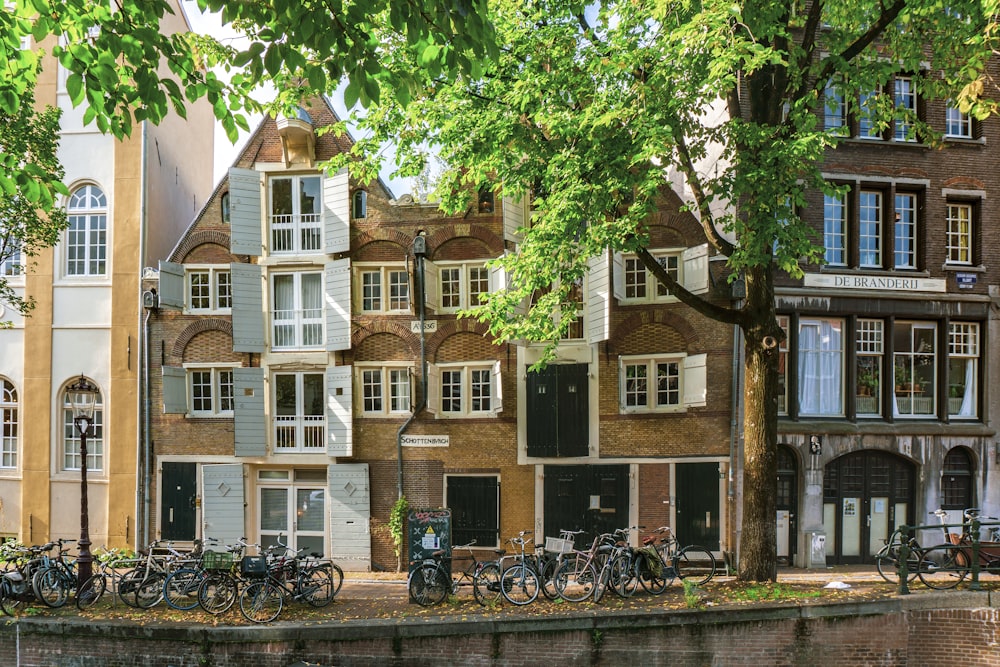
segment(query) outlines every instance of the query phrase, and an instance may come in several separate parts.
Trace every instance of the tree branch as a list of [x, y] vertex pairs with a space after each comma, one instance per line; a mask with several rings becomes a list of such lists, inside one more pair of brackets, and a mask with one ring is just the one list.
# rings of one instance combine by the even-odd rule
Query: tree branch
[[670, 293], [683, 303], [691, 307], [704, 316], [724, 323], [743, 326], [745, 317], [742, 310], [718, 306], [690, 292], [673, 278], [647, 249], [643, 247], [635, 251], [637, 256], [646, 268], [662, 284], [666, 286]]
[[699, 177], [692, 161], [683, 132], [679, 129], [675, 129], [674, 133], [678, 156], [678, 167], [685, 176], [694, 196], [700, 215], [701, 224], [706, 237], [711, 245], [721, 254], [729, 257], [735, 250], [733, 244], [720, 235], [714, 224], [714, 218], [711, 211]]

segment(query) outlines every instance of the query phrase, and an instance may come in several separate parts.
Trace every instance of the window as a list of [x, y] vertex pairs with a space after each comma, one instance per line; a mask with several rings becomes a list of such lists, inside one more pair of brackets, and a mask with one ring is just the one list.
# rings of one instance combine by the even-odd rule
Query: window
[[[63, 451], [62, 466], [63, 470], [70, 471], [81, 470], [81, 448], [80, 433], [74, 422], [73, 407], [68, 393], [64, 391], [63, 396]], [[103, 401], [100, 392], [96, 399], [93, 419], [87, 435], [87, 465], [88, 471], [103, 471]]]
[[623, 412], [652, 412], [683, 408], [681, 383], [683, 355], [641, 358], [623, 356], [620, 360], [621, 404]]
[[955, 418], [977, 418], [978, 393], [979, 325], [975, 323], [956, 323], [949, 324], [948, 416]]
[[927, 322], [903, 322], [897, 321], [894, 326], [894, 371], [895, 415], [901, 417], [929, 416], [935, 414], [936, 380], [935, 374], [936, 360], [936, 324]]
[[233, 370], [230, 366], [222, 368], [188, 368], [190, 407], [191, 415], [200, 417], [232, 416], [234, 411], [234, 395]]
[[361, 308], [362, 312], [390, 312], [409, 311], [409, 279], [408, 274], [404, 267], [384, 266], [376, 269], [360, 267], [360, 293]]
[[859, 196], [859, 263], [861, 267], [881, 267], [882, 263], [881, 254], [881, 222], [882, 200], [881, 193], [874, 191], [862, 191]]
[[352, 197], [352, 217], [356, 219], [362, 219], [367, 217], [367, 192], [364, 190], [356, 190]]
[[972, 265], [972, 204], [947, 204], [946, 263], [951, 264]]
[[963, 112], [958, 108], [949, 103], [946, 112], [946, 136], [953, 138], [972, 138], [972, 123], [970, 115]]
[[0, 378], [0, 430], [0, 468], [5, 469], [17, 468], [18, 463], [19, 421], [19, 411], [18, 394], [13, 384], [5, 378]]
[[[857, 99], [856, 129], [855, 136], [861, 139], [891, 139], [901, 142], [917, 142], [915, 123], [920, 116], [920, 103], [914, 76], [901, 75], [896, 77], [884, 88], [861, 92]], [[894, 106], [891, 110], [887, 107], [890, 103]], [[890, 111], [893, 117], [889, 120]]]
[[843, 322], [839, 320], [800, 318], [798, 332], [798, 362], [799, 406], [800, 414], [807, 416], [823, 416], [842, 415], [844, 411], [843, 388]]
[[274, 434], [275, 452], [310, 452], [325, 451], [325, 388], [324, 375], [320, 373], [291, 373], [274, 375]]
[[409, 366], [395, 367], [391, 366], [367, 367], [359, 365], [361, 400], [361, 411], [364, 416], [378, 416], [394, 414], [408, 414], [411, 409], [411, 370]]
[[272, 275], [273, 331], [272, 346], [274, 349], [320, 347], [324, 342], [323, 302], [322, 289], [322, 275], [317, 272], [297, 272]]
[[496, 475], [480, 476], [465, 476], [449, 475], [445, 477], [446, 495], [446, 506], [450, 508], [452, 513], [452, 544], [466, 544], [474, 541], [480, 547], [496, 546], [499, 542], [499, 479]]
[[856, 412], [860, 416], [881, 414], [881, 397], [884, 342], [884, 329], [882, 320], [858, 319], [855, 335], [856, 347], [856, 377], [857, 381], [856, 402]]
[[909, 77], [897, 77], [894, 83], [896, 115], [894, 139], [898, 141], [916, 142], [916, 137], [913, 122], [917, 116], [917, 97], [913, 79]]
[[784, 340], [779, 344], [778, 351], [778, 387], [777, 391], [778, 405], [778, 414], [787, 414], [788, 408], [788, 388], [789, 384], [787, 374], [788, 374], [789, 324], [789, 317], [784, 315], [779, 315], [776, 319], [780, 327], [785, 334]]
[[270, 194], [270, 221], [271, 253], [299, 253], [320, 251], [322, 247], [322, 199], [321, 176], [291, 176], [273, 177], [269, 180]]
[[439, 417], [457, 418], [481, 416], [488, 416], [498, 413], [501, 408], [501, 402], [499, 362], [483, 362], [483, 363], [431, 365], [429, 369], [431, 385], [429, 394]]
[[950, 450], [945, 457], [942, 473], [941, 490], [941, 508], [946, 509], [962, 510], [973, 506], [972, 491], [972, 478], [973, 466], [968, 451], [961, 447], [955, 447]]
[[214, 267], [198, 268], [185, 267], [188, 286], [188, 303], [190, 311], [223, 311], [232, 309], [232, 290], [231, 275], [229, 267], [223, 269]]
[[880, 128], [877, 122], [877, 109], [879, 92], [862, 92], [859, 99], [858, 136], [865, 139], [880, 139], [881, 135]]
[[828, 265], [837, 266], [843, 266], [847, 264], [846, 253], [846, 231], [847, 217], [846, 194], [824, 195], [824, 233], [825, 259]]
[[[660, 284], [653, 274], [647, 271], [645, 267], [637, 257], [624, 256], [624, 295], [626, 301], [664, 301], [672, 298], [664, 285]], [[660, 265], [678, 282], [683, 282], [681, 272], [680, 252], [653, 251], [652, 253]]]
[[444, 263], [438, 264], [440, 303], [442, 312], [455, 311], [479, 305], [479, 294], [489, 293], [489, 271], [482, 262], [451, 264]]
[[66, 274], [73, 276], [105, 276], [107, 271], [107, 200], [101, 189], [93, 185], [85, 185], [75, 190], [70, 196], [67, 209], [68, 217], [68, 228], [66, 234]]
[[[832, 83], [828, 83], [824, 92], [824, 128], [828, 130], [840, 130], [847, 126], [847, 122], [846, 107], [843, 93], [840, 88]], [[842, 131], [837, 132], [839, 135]]]
[[896, 214], [895, 227], [895, 236], [894, 269], [916, 269], [916, 196], [912, 194], [897, 194], [895, 198]]
[[10, 248], [5, 257], [0, 264], [0, 277], [7, 278], [11, 278], [21, 276], [24, 270], [20, 240], [11, 237], [6, 240]]
[[229, 191], [222, 194], [220, 203], [221, 209], [221, 218], [223, 223], [228, 224], [231, 222], [231, 200]]

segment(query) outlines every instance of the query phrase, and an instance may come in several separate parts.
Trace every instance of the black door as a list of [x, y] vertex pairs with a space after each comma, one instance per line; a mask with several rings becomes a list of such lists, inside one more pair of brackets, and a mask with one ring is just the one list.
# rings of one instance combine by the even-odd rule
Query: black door
[[796, 552], [796, 545], [797, 525], [796, 521], [797, 503], [798, 468], [795, 453], [788, 447], [779, 445], [778, 457], [777, 496], [776, 500], [777, 510], [777, 553], [779, 560], [786, 564], [791, 563]]
[[[546, 465], [544, 469], [544, 493], [545, 535], [556, 537], [561, 529], [586, 531], [576, 538], [578, 548], [589, 546], [597, 534], [610, 532], [628, 525], [628, 465], [588, 466], [556, 466]], [[540, 540], [543, 536], [534, 536]]]
[[720, 489], [719, 462], [712, 463], [687, 463], [677, 464], [675, 473], [676, 495], [676, 533], [681, 546], [698, 545], [713, 551], [720, 550]]
[[540, 371], [527, 373], [526, 389], [527, 395], [527, 454], [534, 457], [583, 457], [589, 454], [588, 399], [589, 380], [587, 364], [553, 364]]
[[196, 539], [196, 519], [195, 512], [197, 464], [184, 462], [163, 462], [161, 470], [160, 537], [165, 540], [190, 541]]

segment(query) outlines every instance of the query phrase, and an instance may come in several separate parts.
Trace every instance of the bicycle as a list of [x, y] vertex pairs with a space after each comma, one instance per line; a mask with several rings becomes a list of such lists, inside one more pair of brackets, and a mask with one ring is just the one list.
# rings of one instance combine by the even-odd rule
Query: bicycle
[[[179, 567], [168, 574], [163, 583], [163, 598], [169, 607], [181, 611], [188, 611], [198, 606], [197, 592], [202, 581], [209, 575], [203, 566], [203, 542], [197, 538], [194, 542], [194, 549], [191, 553], [189, 558], [181, 560], [175, 564]], [[217, 538], [206, 538], [212, 544], [219, 544]]]
[[576, 535], [581, 534], [585, 531], [579, 530], [573, 531], [561, 529], [559, 538], [546, 537], [544, 547], [536, 544], [535, 552], [532, 563], [541, 583], [543, 595], [550, 600], [555, 600], [560, 597], [555, 585], [555, 574], [565, 555], [573, 550]]
[[[946, 542], [921, 551], [918, 575], [922, 583], [933, 589], [947, 589], [955, 587], [969, 575], [973, 565], [973, 540], [970, 531], [973, 522], [983, 518], [995, 521], [993, 517], [983, 517], [979, 508], [969, 508], [963, 511], [963, 525], [961, 534], [948, 532], [945, 522], [947, 513], [942, 508], [930, 513], [939, 517], [946, 538]], [[992, 573], [1000, 573], [1000, 542], [990, 541], [980, 541], [978, 552], [978, 565], [981, 570]]]
[[[530, 561], [530, 557], [526, 558], [526, 544], [532, 541], [527, 537], [532, 531], [520, 531], [518, 536], [509, 539], [516, 551], [510, 558], [514, 560], [513, 564], [505, 566], [502, 558], [500, 568], [500, 587], [503, 597], [514, 605], [528, 605], [538, 597], [540, 587], [539, 578]], [[520, 554], [516, 553], [519, 548]]]
[[164, 599], [165, 590], [164, 585], [167, 578], [176, 567], [177, 563], [189, 559], [189, 554], [173, 548], [173, 542], [159, 540], [151, 542], [147, 550], [143, 555], [146, 561], [140, 564], [128, 580], [128, 587], [134, 586], [134, 592], [135, 606], [142, 609], [150, 609]]
[[637, 563], [639, 568], [638, 575], [639, 581], [645, 590], [655, 595], [662, 593], [674, 578], [691, 581], [698, 586], [706, 584], [716, 575], [716, 562], [712, 553], [707, 549], [697, 545], [679, 546], [679, 542], [669, 526], [662, 526], [654, 531], [655, 535], [648, 535], [642, 539], [645, 546], [653, 546], [660, 559], [661, 571], [658, 575], [655, 567], [650, 567], [648, 558], [639, 559]]
[[242, 537], [235, 545], [228, 546], [224, 552], [206, 551], [203, 556], [203, 568], [209, 571], [209, 575], [202, 580], [198, 589], [198, 604], [205, 611], [213, 615], [219, 615], [229, 610], [236, 601], [241, 583], [245, 580], [240, 570], [246, 550], [251, 547], [259, 551], [259, 545], [247, 543]]
[[55, 547], [55, 543], [49, 543], [38, 546], [24, 547], [15, 543], [5, 547], [3, 555], [6, 569], [0, 579], [0, 611], [9, 616], [13, 616], [19, 607], [35, 599], [32, 583], [33, 576], [42, 564], [44, 554]]
[[[897, 528], [889, 537], [884, 540], [884, 546], [875, 554], [876, 567], [879, 574], [886, 582], [895, 584], [899, 582], [900, 552], [904, 538], [902, 531]], [[911, 535], [905, 540], [910, 552], [907, 558], [907, 581], [913, 581], [917, 576], [921, 558], [920, 553], [921, 548], [916, 538]]]
[[42, 554], [42, 563], [32, 577], [31, 584], [35, 597], [48, 607], [57, 608], [64, 606], [68, 599], [70, 593], [76, 590], [78, 581], [76, 566], [76, 561], [65, 559], [65, 545], [75, 543], [74, 539], [60, 539], [55, 542], [58, 552], [52, 559], [48, 555]]
[[[329, 602], [333, 599], [339, 591], [343, 584], [344, 576], [342, 568], [330, 559], [325, 559], [318, 553], [314, 552], [308, 555], [300, 555], [304, 549], [299, 549], [294, 555], [295, 565], [307, 567], [326, 571], [331, 583]], [[267, 555], [269, 559], [273, 558], [273, 550], [280, 548], [285, 550], [285, 554], [281, 557], [285, 562], [289, 562], [288, 554], [291, 550], [286, 544], [281, 541], [282, 536], [280, 532], [276, 539], [276, 545], [267, 548]]]
[[592, 596], [596, 588], [598, 580], [598, 567], [603, 566], [603, 558], [610, 547], [608, 541], [612, 538], [612, 534], [600, 534], [595, 537], [588, 551], [573, 550], [564, 555], [563, 563], [557, 568], [555, 576], [555, 586], [561, 598], [569, 602], [580, 602]]
[[[101, 600], [106, 591], [110, 588], [112, 604], [116, 604], [117, 598], [121, 598], [128, 606], [134, 606], [134, 580], [131, 588], [124, 592], [121, 583], [125, 576], [133, 571], [141, 561], [125, 554], [116, 549], [111, 549], [98, 554], [96, 562], [99, 568], [78, 588], [76, 596], [76, 604], [79, 610], [84, 610], [91, 607]], [[128, 568], [123, 574], [118, 571], [124, 568]]]
[[[479, 561], [472, 547], [476, 544], [476, 539], [466, 545], [453, 546], [452, 553], [459, 549], [469, 553], [460, 560], [468, 560], [468, 565], [454, 577], [449, 574], [449, 564], [461, 559], [447, 555], [447, 551], [441, 550], [432, 553], [429, 558], [410, 563], [417, 566], [409, 575], [408, 590], [411, 599], [421, 606], [432, 606], [443, 601], [449, 593], [457, 594], [461, 586], [472, 586], [475, 600], [482, 606], [489, 606], [497, 603], [501, 596], [500, 573], [497, 561]], [[499, 549], [495, 551], [498, 557], [505, 552]]]
[[333, 600], [333, 583], [330, 568], [308, 557], [300, 557], [297, 552], [292, 552], [285, 547], [285, 555], [274, 557], [272, 551], [285, 545], [270, 546], [265, 556], [244, 556], [241, 561], [241, 575], [249, 582], [239, 593], [240, 610], [244, 617], [253, 622], [264, 623], [273, 621], [280, 615], [286, 598], [305, 602], [315, 607], [324, 607]]

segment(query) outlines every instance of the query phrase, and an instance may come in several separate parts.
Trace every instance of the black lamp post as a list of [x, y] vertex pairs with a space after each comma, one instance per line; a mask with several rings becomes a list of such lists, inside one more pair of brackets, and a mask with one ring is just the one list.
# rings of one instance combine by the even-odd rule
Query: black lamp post
[[79, 552], [77, 560], [78, 570], [78, 586], [82, 585], [91, 575], [93, 558], [90, 550], [87, 473], [87, 439], [93, 420], [96, 401], [98, 394], [98, 389], [82, 376], [66, 389], [73, 412], [73, 421], [80, 434], [81, 480], [80, 506], [81, 510], [81, 535], [78, 542]]

